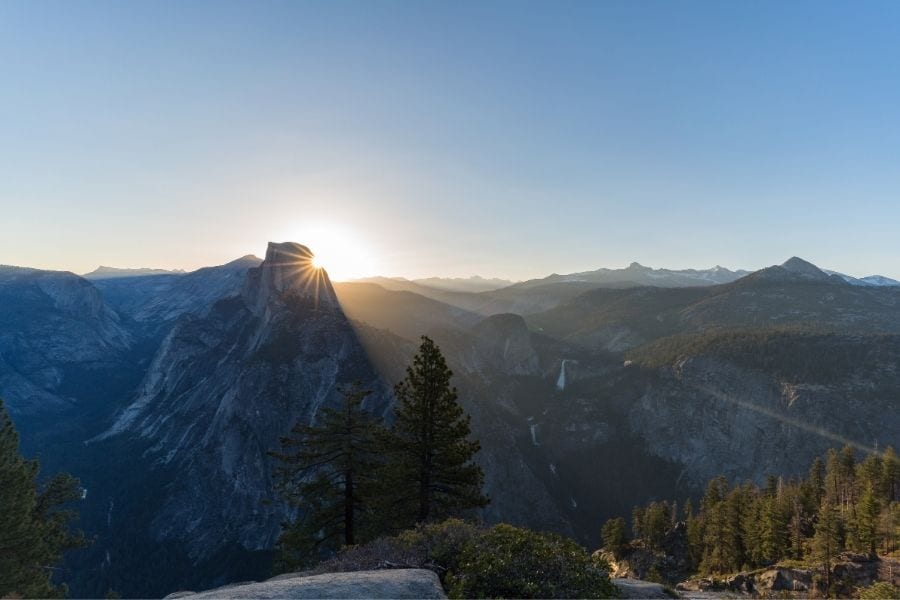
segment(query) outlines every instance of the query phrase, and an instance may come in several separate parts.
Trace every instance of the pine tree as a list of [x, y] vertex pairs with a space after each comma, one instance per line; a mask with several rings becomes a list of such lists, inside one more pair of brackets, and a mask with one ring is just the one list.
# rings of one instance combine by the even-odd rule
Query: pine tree
[[822, 567], [825, 573], [825, 596], [831, 588], [831, 571], [833, 558], [841, 551], [841, 529], [840, 516], [837, 508], [829, 499], [824, 499], [819, 510], [812, 546], [813, 557]]
[[762, 506], [762, 540], [763, 558], [766, 563], [774, 563], [786, 556], [790, 548], [790, 534], [789, 525], [791, 514], [790, 502], [784, 492], [784, 486], [780, 486], [781, 492], [776, 491], [775, 495], [764, 499]]
[[808, 479], [809, 496], [812, 503], [811, 511], [815, 511], [820, 506], [822, 497], [825, 492], [825, 464], [820, 457], [816, 457], [810, 469]]
[[788, 524], [789, 530], [789, 546], [786, 551], [786, 555], [797, 560], [803, 559], [803, 541], [807, 534], [807, 528], [808, 518], [804, 495], [805, 489], [801, 482], [801, 485], [793, 484], [787, 488], [785, 495], [785, 503], [788, 508], [789, 520]]
[[764, 499], [757, 493], [752, 496], [747, 505], [742, 522], [742, 532], [747, 559], [750, 564], [755, 566], [765, 564], [763, 552], [761, 520], [762, 508]]
[[749, 487], [735, 487], [728, 495], [724, 503], [724, 509], [721, 545], [722, 549], [721, 555], [727, 571], [735, 571], [740, 569], [746, 560], [746, 554], [741, 532], [742, 517], [746, 509], [746, 498], [751, 493]]
[[880, 507], [874, 490], [874, 486], [870, 481], [860, 497], [856, 511], [856, 549], [871, 554], [875, 554], [878, 542], [878, 523], [880, 512]]
[[335, 550], [342, 544], [351, 545], [358, 543], [362, 518], [367, 508], [377, 466], [378, 450], [376, 443], [380, 428], [379, 420], [363, 407], [365, 398], [372, 393], [357, 384], [348, 389], [340, 389], [344, 401], [339, 408], [323, 408], [318, 425], [299, 424], [292, 429], [290, 436], [281, 439], [282, 453], [269, 453], [282, 463], [275, 473], [280, 477], [279, 490], [286, 501], [301, 511], [301, 518], [286, 527], [279, 540], [280, 560], [282, 568], [300, 567], [323, 553]]
[[689, 497], [685, 503], [684, 510], [688, 551], [688, 559], [692, 569], [696, 569], [700, 562], [702, 555], [703, 532], [701, 519], [694, 515], [692, 502]]
[[882, 482], [884, 499], [888, 502], [900, 501], [900, 458], [891, 446], [886, 448], [882, 457], [883, 471]]
[[897, 532], [900, 531], [900, 503], [896, 502], [886, 503], [879, 516], [878, 527], [878, 536], [882, 542], [884, 553], [889, 554], [895, 551], [897, 539]]
[[827, 451], [826, 458], [824, 495], [832, 504], [838, 505], [841, 501], [841, 492], [842, 486], [840, 462], [838, 452], [833, 447]]
[[666, 502], [653, 502], [644, 511], [642, 527], [643, 538], [651, 552], [661, 550], [671, 519], [670, 508]]
[[848, 444], [843, 447], [840, 456], [840, 470], [842, 483], [841, 492], [841, 514], [850, 509], [855, 502], [856, 498], [855, 480], [856, 472], [856, 462], [854, 448]]
[[470, 438], [470, 418], [458, 403], [456, 389], [450, 386], [452, 373], [438, 347], [430, 338], [423, 336], [419, 350], [407, 372], [405, 379], [395, 386], [395, 424], [385, 437], [384, 444], [386, 462], [382, 478], [388, 503], [386, 514], [393, 515], [393, 526], [403, 528], [419, 523], [463, 515], [472, 510], [486, 506], [490, 500], [482, 493], [484, 476], [480, 467], [472, 461], [481, 444]]
[[25, 597], [61, 597], [65, 595], [65, 586], [54, 586], [51, 580], [51, 567], [61, 561], [63, 551], [85, 545], [81, 533], [71, 533], [69, 524], [75, 513], [58, 507], [81, 497], [80, 486], [77, 480], [66, 474], [59, 474], [39, 489], [35, 482], [39, 467], [37, 461], [23, 459], [18, 452], [19, 436], [0, 399], [0, 597], [16, 596]]
[[683, 515], [686, 522], [694, 517], [693, 507], [693, 503], [691, 498], [687, 498], [684, 503], [683, 508]]
[[642, 539], [644, 536], [644, 525], [645, 511], [643, 507], [635, 506], [632, 510], [632, 531], [634, 539]]
[[861, 498], [867, 487], [871, 486], [873, 493], [876, 497], [885, 495], [884, 477], [883, 479], [884, 468], [882, 456], [876, 452], [871, 452], [858, 466], [856, 472], [857, 498]]
[[621, 517], [617, 517], [606, 521], [602, 527], [601, 532], [601, 536], [605, 548], [613, 554], [616, 559], [620, 558], [628, 543], [625, 520]]
[[709, 573], [718, 573], [725, 572], [729, 565], [729, 558], [722, 542], [725, 537], [725, 531], [727, 524], [727, 517], [724, 500], [729, 489], [728, 483], [724, 476], [720, 476], [711, 480], [708, 484], [706, 492], [701, 502], [701, 511], [703, 538], [703, 551], [700, 566], [701, 571]]

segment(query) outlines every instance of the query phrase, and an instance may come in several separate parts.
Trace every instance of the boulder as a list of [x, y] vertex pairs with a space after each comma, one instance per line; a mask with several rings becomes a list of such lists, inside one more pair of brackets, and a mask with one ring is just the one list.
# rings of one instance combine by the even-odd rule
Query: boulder
[[812, 584], [812, 571], [800, 569], [774, 568], [766, 571], [757, 576], [756, 581], [756, 585], [760, 591], [808, 591]]
[[754, 593], [755, 589], [754, 578], [752, 574], [744, 572], [733, 575], [727, 579], [726, 578], [725, 584], [729, 590], [730, 590], [742, 593]]
[[369, 571], [331, 573], [311, 576], [295, 575], [284, 575], [262, 582], [233, 585], [197, 593], [189, 592], [178, 592], [167, 596], [166, 600], [179, 598], [228, 600], [233, 599], [352, 599], [356, 598], [437, 599], [447, 598], [438, 577], [434, 572], [423, 569], [397, 569]]
[[842, 562], [863, 563], [878, 562], [878, 556], [874, 554], [860, 553], [845, 551], [838, 555], [838, 560]]

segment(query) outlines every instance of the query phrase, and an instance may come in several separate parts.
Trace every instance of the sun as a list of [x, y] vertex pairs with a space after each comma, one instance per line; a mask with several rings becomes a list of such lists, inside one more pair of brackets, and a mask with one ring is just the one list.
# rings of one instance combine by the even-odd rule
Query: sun
[[345, 227], [329, 224], [316, 224], [300, 227], [291, 237], [311, 250], [314, 255], [312, 262], [314, 268], [324, 270], [332, 281], [343, 281], [371, 276], [375, 274], [375, 262], [373, 254], [366, 246], [361, 237]]

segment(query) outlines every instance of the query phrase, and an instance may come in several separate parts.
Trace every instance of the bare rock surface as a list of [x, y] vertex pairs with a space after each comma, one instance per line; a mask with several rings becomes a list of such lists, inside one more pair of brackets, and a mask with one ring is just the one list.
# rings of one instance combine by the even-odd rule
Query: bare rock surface
[[295, 599], [353, 599], [357, 598], [436, 599], [447, 598], [438, 577], [433, 571], [422, 569], [397, 569], [389, 570], [333, 573], [310, 576], [296, 575], [281, 576], [261, 582], [228, 586], [198, 593], [179, 592], [166, 596], [167, 600], [182, 598], [201, 599], [205, 598], [228, 599], [272, 599], [276, 598]]
[[626, 578], [613, 578], [613, 582], [619, 590], [622, 598], [635, 599], [653, 599], [672, 598], [664, 589], [664, 586], [660, 584], [636, 579]]

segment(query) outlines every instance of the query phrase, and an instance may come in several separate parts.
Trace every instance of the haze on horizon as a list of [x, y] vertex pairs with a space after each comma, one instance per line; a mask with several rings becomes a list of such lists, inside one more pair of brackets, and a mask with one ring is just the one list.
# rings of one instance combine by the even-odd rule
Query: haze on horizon
[[350, 246], [353, 262], [371, 274], [414, 277], [480, 275], [518, 280], [631, 263], [670, 268], [760, 268], [796, 255], [857, 277], [876, 273], [900, 279], [896, 156], [900, 156], [899, 5], [895, 3], [773, 2], [416, 3], [163, 1], [150, 3], [19, 1], [0, 2], [0, 263], [87, 272], [100, 265], [192, 269], [264, 252], [266, 241], [294, 240], [316, 249], [316, 236]]

